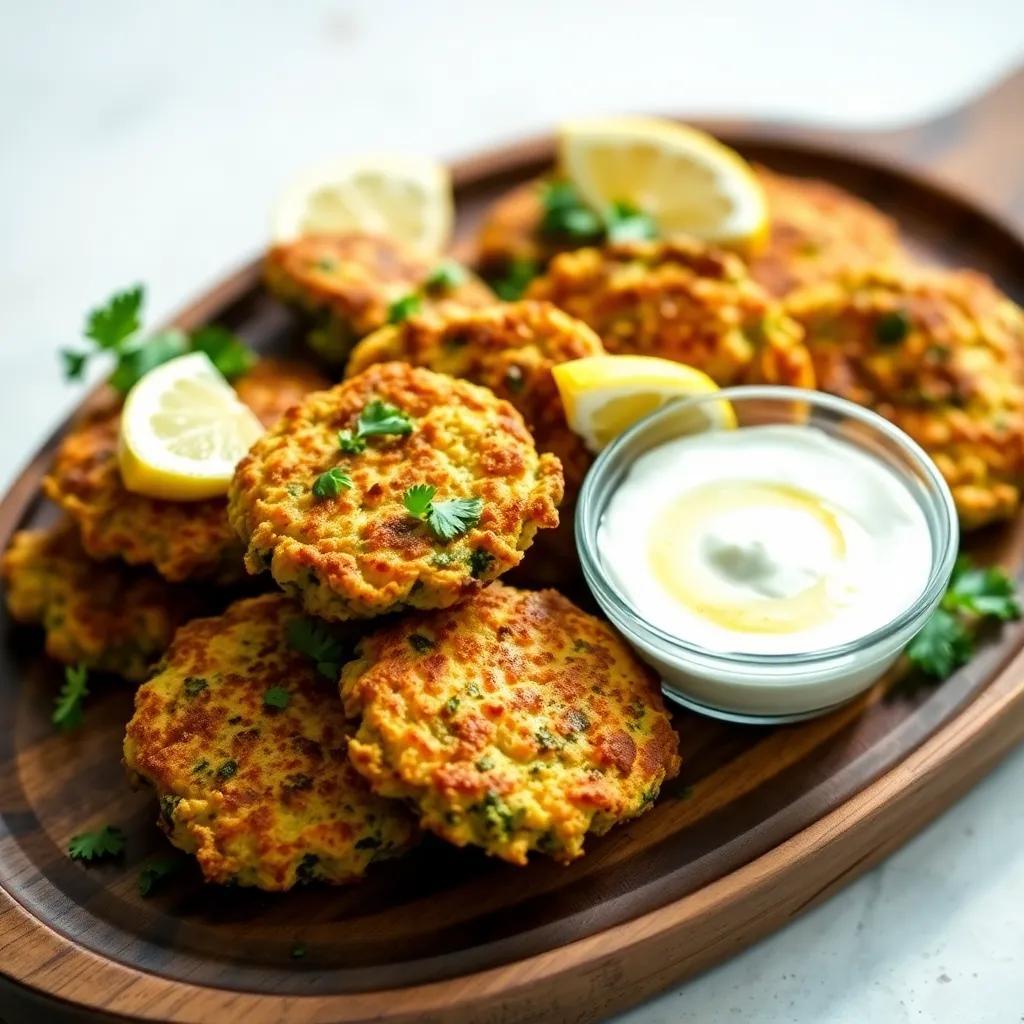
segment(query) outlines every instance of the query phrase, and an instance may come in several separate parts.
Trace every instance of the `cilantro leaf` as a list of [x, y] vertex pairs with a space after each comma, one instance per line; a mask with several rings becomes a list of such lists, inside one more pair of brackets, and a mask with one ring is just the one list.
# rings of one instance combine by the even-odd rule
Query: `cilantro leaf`
[[902, 343], [910, 332], [911, 323], [907, 314], [901, 310], [894, 310], [881, 315], [875, 325], [875, 339], [882, 346], [893, 346]]
[[68, 845], [68, 853], [71, 859], [89, 862], [118, 856], [124, 851], [126, 839], [124, 832], [119, 828], [108, 825], [97, 831], [82, 833], [72, 837]]
[[340, 638], [333, 633], [325, 623], [305, 618], [296, 618], [289, 622], [287, 628], [287, 639], [290, 647], [314, 661], [320, 674], [333, 681], [337, 679], [341, 665], [347, 653], [346, 646]]
[[282, 687], [271, 687], [265, 691], [263, 701], [266, 707], [278, 709], [283, 709], [287, 707], [290, 701], [291, 696], [288, 690]]
[[146, 339], [137, 339], [121, 351], [115, 368], [109, 379], [111, 386], [123, 393], [129, 391], [140, 378], [158, 366], [189, 351], [188, 336], [181, 330], [172, 328], [158, 333]]
[[141, 312], [145, 295], [144, 285], [138, 284], [113, 295], [106, 304], [91, 311], [88, 315], [83, 333], [88, 338], [94, 341], [101, 349], [118, 349], [141, 328]]
[[605, 215], [605, 229], [608, 240], [615, 242], [620, 241], [647, 240], [657, 238], [658, 232], [654, 219], [628, 201], [620, 201], [612, 204]]
[[426, 291], [443, 292], [452, 290], [463, 284], [467, 276], [464, 267], [453, 261], [444, 261], [437, 266], [425, 280], [424, 287]]
[[194, 332], [191, 337], [191, 350], [205, 353], [221, 374], [229, 380], [242, 375], [251, 370], [256, 360], [255, 355], [237, 335], [223, 327], [215, 325], [207, 325]]
[[312, 492], [317, 499], [337, 498], [345, 490], [349, 489], [353, 486], [352, 481], [346, 472], [338, 467], [333, 467], [317, 477], [312, 486]]
[[463, 498], [434, 503], [427, 517], [427, 523], [440, 539], [450, 540], [465, 533], [479, 522], [483, 505], [482, 498]]
[[182, 858], [174, 857], [166, 857], [152, 860], [141, 868], [138, 878], [138, 889], [140, 896], [147, 897], [166, 879], [178, 873], [183, 867], [185, 862]]
[[603, 224], [597, 213], [583, 203], [574, 186], [568, 182], [554, 181], [543, 186], [541, 197], [543, 212], [539, 228], [541, 234], [551, 237], [568, 239], [578, 242], [599, 240], [603, 234]]
[[507, 267], [503, 276], [492, 281], [492, 287], [499, 298], [505, 301], [515, 301], [522, 297], [531, 281], [538, 275], [540, 269], [535, 261], [524, 259], [518, 259], [512, 261]]
[[430, 512], [433, 498], [436, 493], [436, 487], [426, 484], [418, 484], [407, 489], [403, 496], [403, 504], [410, 514], [419, 519], [424, 519]]
[[64, 375], [66, 380], [77, 381], [82, 379], [91, 353], [64, 349], [59, 352], [64, 365]]
[[339, 446], [343, 452], [350, 454], [359, 454], [365, 450], [367, 437], [381, 435], [407, 435], [413, 431], [413, 422], [407, 413], [397, 407], [375, 398], [365, 406], [359, 415], [355, 432], [347, 429], [339, 432], [338, 438]]
[[422, 296], [416, 292], [412, 292], [393, 301], [388, 308], [387, 318], [389, 324], [399, 324], [420, 310], [422, 305]]
[[953, 614], [940, 608], [932, 616], [907, 647], [908, 659], [924, 673], [942, 680], [952, 674], [954, 670], [968, 661], [973, 651], [973, 641], [967, 627]]
[[56, 700], [51, 721], [61, 729], [70, 730], [78, 727], [83, 719], [82, 703], [89, 692], [87, 687], [88, 671], [84, 663], [76, 666], [66, 666], [65, 671], [65, 681]]
[[996, 567], [975, 567], [964, 557], [958, 560], [942, 605], [947, 611], [959, 611], [982, 617], [990, 616], [1005, 621], [1019, 618], [1021, 614], [1020, 604], [1012, 581], [1003, 570]]

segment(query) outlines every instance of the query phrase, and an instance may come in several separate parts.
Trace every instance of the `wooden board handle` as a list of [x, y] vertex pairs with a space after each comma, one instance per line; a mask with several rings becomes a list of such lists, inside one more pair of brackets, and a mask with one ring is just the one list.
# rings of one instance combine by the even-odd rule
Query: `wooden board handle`
[[858, 133], [855, 138], [876, 151], [896, 159], [962, 190], [977, 202], [1003, 217], [1024, 233], [1024, 68], [1018, 68], [981, 95], [928, 122], [889, 132]]

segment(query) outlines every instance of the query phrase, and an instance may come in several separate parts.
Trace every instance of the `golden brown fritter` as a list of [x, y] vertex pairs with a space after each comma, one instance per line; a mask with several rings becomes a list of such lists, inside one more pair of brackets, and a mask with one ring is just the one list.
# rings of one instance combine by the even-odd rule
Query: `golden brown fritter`
[[[126, 491], [121, 478], [117, 455], [121, 400], [112, 395], [73, 426], [57, 452], [53, 468], [44, 481], [44, 492], [73, 518], [80, 529], [83, 546], [91, 557], [101, 559], [118, 557], [132, 564], [152, 564], [167, 580], [180, 581], [191, 578], [205, 578], [227, 583], [244, 578], [242, 551], [227, 519], [225, 498], [191, 502], [172, 502]], [[309, 391], [328, 386], [324, 378], [303, 364], [267, 359], [257, 364], [252, 371], [235, 382], [236, 390], [267, 426], [273, 424], [296, 400]]]
[[531, 849], [567, 862], [581, 855], [586, 833], [603, 833], [617, 823], [639, 815], [652, 805], [663, 782], [679, 772], [678, 741], [664, 708], [656, 676], [604, 622], [584, 613], [556, 591], [520, 591], [497, 582], [455, 609], [407, 617], [360, 641], [356, 659], [343, 668], [340, 686], [348, 715], [362, 718], [348, 749], [352, 762], [379, 795], [407, 799], [418, 808], [422, 825], [456, 845], [474, 844], [512, 863], [524, 864]]
[[609, 352], [651, 355], [683, 362], [705, 371], [721, 386], [758, 382], [814, 387], [813, 370], [798, 327], [748, 274], [739, 256], [694, 241], [678, 240], [670, 242], [624, 242], [562, 254], [553, 260], [544, 276], [531, 283], [527, 297], [549, 301], [593, 327]]
[[435, 266], [392, 239], [354, 232], [336, 235], [311, 235], [273, 247], [267, 254], [264, 271], [267, 288], [285, 302], [296, 307], [317, 322], [309, 337], [310, 346], [330, 362], [343, 363], [355, 342], [388, 322], [391, 304], [412, 294], [418, 295], [420, 308], [480, 307], [497, 301], [487, 286], [466, 271], [458, 284], [429, 286], [428, 282]]
[[[312, 395], [254, 445], [238, 467], [230, 489], [230, 520], [247, 545], [246, 566], [253, 573], [269, 568], [275, 580], [316, 616], [339, 620], [373, 616], [400, 609], [445, 607], [464, 598], [520, 562], [537, 529], [556, 527], [563, 484], [559, 460], [550, 454], [539, 455], [519, 413], [484, 388], [403, 363], [381, 363], [327, 392]], [[434, 503], [478, 499], [482, 504], [477, 523], [449, 541], [407, 510], [402, 499], [408, 489], [422, 484], [436, 488]], [[339, 445], [339, 431], [356, 432], [360, 415], [377, 401], [395, 408], [411, 420], [409, 433], [369, 436], [362, 452], [344, 452]], [[335, 494], [314, 493], [317, 480], [334, 469], [344, 473], [348, 481], [333, 488]]]
[[1024, 475], [1024, 313], [981, 275], [970, 272], [910, 273], [884, 269], [849, 273], [834, 281], [800, 290], [787, 301], [787, 311], [804, 325], [820, 388], [874, 409], [908, 433], [929, 452], [950, 485], [964, 530], [1011, 516], [1019, 506]]
[[207, 881], [279, 891], [313, 879], [339, 885], [359, 879], [372, 862], [401, 854], [415, 839], [415, 821], [400, 805], [374, 796], [347, 760], [349, 729], [333, 681], [321, 676], [312, 660], [291, 647], [291, 623], [303, 620], [300, 608], [282, 595], [266, 595], [233, 604], [219, 617], [195, 620], [180, 629], [154, 677], [139, 689], [124, 741], [125, 767], [153, 785], [160, 799], [159, 823], [176, 846], [195, 855]]
[[548, 183], [547, 179], [537, 179], [519, 185], [500, 197], [489, 208], [478, 232], [476, 240], [476, 260], [486, 274], [500, 275], [514, 265], [533, 266], [540, 273], [556, 254], [579, 247], [579, 243], [564, 237], [558, 238], [545, 235], [541, 229], [544, 217], [543, 190]]
[[780, 175], [758, 166], [755, 171], [765, 191], [771, 224], [767, 247], [750, 262], [751, 275], [771, 294], [781, 298], [798, 287], [823, 281], [849, 270], [881, 265], [900, 260], [901, 251], [897, 227], [893, 220], [865, 201], [828, 182]]
[[376, 363], [395, 359], [484, 385], [518, 409], [533, 434], [539, 451], [553, 452], [561, 462], [566, 486], [558, 530], [540, 535], [518, 574], [534, 581], [554, 584], [575, 571], [575, 546], [573, 538], [573, 514], [577, 495], [592, 458], [579, 438], [566, 424], [564, 409], [551, 372], [553, 366], [569, 360], [603, 354], [604, 348], [598, 336], [587, 326], [546, 302], [522, 301], [487, 308], [413, 317], [401, 324], [382, 328], [356, 345], [348, 365], [349, 377]]
[[204, 609], [205, 601], [195, 589], [171, 584], [149, 571], [130, 568], [116, 561], [95, 562], [82, 549], [74, 525], [66, 520], [50, 528], [19, 531], [14, 535], [1, 563], [0, 573], [6, 585], [6, 604], [13, 619], [44, 628], [47, 655], [65, 664], [83, 664], [91, 669], [111, 672], [130, 680], [141, 680], [169, 644], [176, 628]]

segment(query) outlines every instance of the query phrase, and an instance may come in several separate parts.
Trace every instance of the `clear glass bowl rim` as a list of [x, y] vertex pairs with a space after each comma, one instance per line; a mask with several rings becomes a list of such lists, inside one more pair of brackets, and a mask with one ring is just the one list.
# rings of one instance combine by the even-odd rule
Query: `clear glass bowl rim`
[[[575, 534], [584, 576], [597, 601], [607, 609], [615, 609], [614, 619], [644, 639], [648, 645], [681, 651], [701, 659], [775, 668], [786, 665], [817, 663], [843, 658], [887, 642], [906, 631], [916, 633], [941, 600], [947, 586], [958, 554], [959, 524], [950, 488], [931, 458], [911, 437], [875, 412], [841, 398], [814, 390], [772, 385], [742, 385], [667, 403], [638, 421], [599, 454], [583, 482], [576, 511]], [[756, 399], [807, 403], [853, 419], [881, 434], [908, 455], [929, 483], [928, 492], [937, 525], [939, 547], [932, 554], [932, 566], [928, 581], [918, 598], [891, 622], [843, 644], [804, 652], [781, 654], [755, 654], [715, 650], [682, 640], [643, 619], [608, 577], [596, 551], [597, 530], [603, 508], [592, 514], [597, 488], [621, 449], [681, 408], [722, 400]], [[587, 525], [592, 520], [594, 527], [592, 534]]]

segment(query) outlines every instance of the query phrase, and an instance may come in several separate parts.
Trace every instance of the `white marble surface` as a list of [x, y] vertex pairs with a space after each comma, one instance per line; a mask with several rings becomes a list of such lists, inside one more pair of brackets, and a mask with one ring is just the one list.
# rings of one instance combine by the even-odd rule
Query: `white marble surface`
[[[150, 285], [150, 315], [155, 321], [261, 246], [271, 197], [297, 165], [345, 149], [405, 149], [452, 155], [546, 125], [566, 115], [614, 110], [662, 109], [800, 117], [849, 123], [893, 123], [921, 118], [969, 96], [1024, 58], [1024, 6], [1019, 1], [865, 0], [855, 4], [735, 1], [730, 4], [525, 0], [516, 5], [447, 0], [336, 3], [184, 2], [0, 0], [0, 471], [5, 482], [78, 395], [60, 382], [55, 350], [75, 340], [84, 310], [115, 288], [140, 279]], [[895, 856], [828, 903], [739, 957], [626, 1016], [630, 1024], [737, 1021], [861, 1024], [864, 1020], [991, 1024], [1024, 1020], [1024, 813], [1024, 752], [1016, 753], [973, 793]]]

